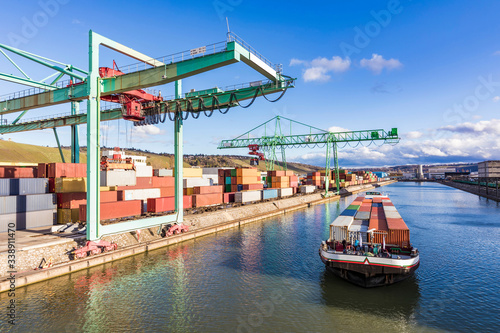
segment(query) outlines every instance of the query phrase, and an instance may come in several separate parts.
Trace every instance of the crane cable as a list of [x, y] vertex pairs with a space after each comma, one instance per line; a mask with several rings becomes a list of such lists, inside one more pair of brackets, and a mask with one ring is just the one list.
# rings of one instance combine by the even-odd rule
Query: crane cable
[[[211, 117], [215, 109], [218, 109], [220, 113], [224, 114], [228, 113], [230, 108], [235, 104], [243, 108], [247, 108], [251, 106], [259, 95], [259, 93], [268, 101], [273, 103], [278, 101], [283, 97], [287, 90], [284, 88], [279, 97], [273, 100], [267, 98], [262, 85], [256, 89], [250, 102], [246, 105], [242, 105], [237, 96], [236, 92], [231, 92], [227, 107], [224, 112], [221, 108], [218, 96], [214, 95], [212, 98], [212, 102], [210, 107], [206, 106], [203, 97], [198, 97], [198, 108], [195, 110], [192, 99], [187, 99], [186, 104], [186, 112], [182, 111], [181, 101], [175, 101], [175, 111], [171, 112], [169, 109], [169, 103], [162, 103], [159, 107], [155, 106], [146, 110], [146, 114], [144, 120], [134, 122], [134, 126], [140, 126], [156, 124], [160, 122], [164, 123], [168, 114], [169, 121], [175, 121], [177, 117], [182, 117], [180, 118], [186, 121], [190, 114], [193, 119], [198, 119], [202, 110], [206, 117]], [[288, 81], [286, 87], [291, 86], [291, 81]], [[161, 119], [161, 113], [164, 113], [163, 119]], [[169, 114], [174, 113], [173, 117]], [[210, 111], [209, 115], [206, 111]]]

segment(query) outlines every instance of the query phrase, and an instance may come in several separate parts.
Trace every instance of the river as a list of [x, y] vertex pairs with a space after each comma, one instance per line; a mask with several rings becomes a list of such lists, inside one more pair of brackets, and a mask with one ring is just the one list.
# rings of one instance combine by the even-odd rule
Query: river
[[[411, 230], [411, 243], [418, 247], [421, 255], [421, 264], [414, 277], [392, 286], [370, 289], [359, 288], [328, 273], [318, 255], [318, 246], [328, 235], [328, 226], [355, 197], [348, 198], [248, 224], [242, 227], [211, 235], [22, 288], [16, 290], [16, 326], [8, 324], [3, 313], [0, 331], [37, 332], [199, 332], [419, 332], [442, 331], [465, 332], [497, 332], [500, 328], [499, 282], [500, 272], [500, 204], [436, 183], [397, 183], [382, 188], [390, 197]], [[5, 314], [9, 299], [4, 292], [0, 297], [1, 306]]]

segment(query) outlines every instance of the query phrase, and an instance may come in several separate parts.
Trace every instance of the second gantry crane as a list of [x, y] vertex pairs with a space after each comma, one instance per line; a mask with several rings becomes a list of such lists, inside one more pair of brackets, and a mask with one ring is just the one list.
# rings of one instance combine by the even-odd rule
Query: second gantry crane
[[[325, 196], [329, 195], [328, 191], [329, 187], [329, 171], [331, 167], [331, 159], [333, 158], [337, 193], [340, 187], [339, 180], [339, 175], [338, 156], [337, 152], [339, 144], [344, 144], [342, 148], [348, 145], [355, 144], [355, 148], [360, 144], [367, 142], [372, 143], [376, 141], [385, 144], [395, 144], [399, 142], [398, 131], [396, 127], [388, 131], [380, 129], [354, 131], [332, 132], [324, 130], [285, 117], [277, 116], [241, 135], [232, 140], [222, 140], [217, 149], [249, 148], [253, 151], [260, 149], [264, 152], [267, 170], [273, 170], [277, 160], [276, 150], [280, 147], [282, 158], [282, 168], [286, 169], [286, 159], [285, 148], [305, 148], [326, 147], [325, 186]], [[300, 134], [293, 134], [292, 129], [293, 124], [305, 127], [308, 133]], [[281, 121], [289, 122], [290, 131], [286, 135]], [[259, 137], [253, 133], [260, 132], [264, 131], [264, 135]], [[270, 133], [268, 136], [268, 125], [270, 128]], [[271, 128], [274, 121], [274, 130]]]

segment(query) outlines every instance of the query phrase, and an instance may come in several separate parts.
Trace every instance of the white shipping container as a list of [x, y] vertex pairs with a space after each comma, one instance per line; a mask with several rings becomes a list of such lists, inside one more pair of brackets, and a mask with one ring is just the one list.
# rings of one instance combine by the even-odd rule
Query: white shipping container
[[153, 175], [157, 177], [166, 177], [173, 176], [173, 170], [169, 169], [154, 169]]
[[211, 179], [195, 178], [184, 178], [183, 181], [183, 188], [191, 188], [201, 186], [211, 186]]
[[57, 224], [57, 209], [51, 209], [49, 210], [43, 210], [27, 212], [7, 214], [1, 216], [0, 221], [0, 232], [7, 232], [9, 227], [8, 227], [10, 223], [14, 223], [16, 226], [16, 230], [21, 230], [34, 228], [54, 225]]
[[205, 179], [209, 179], [211, 181], [211, 185], [210, 186], [214, 185], [218, 185], [218, 175], [207, 174], [206, 176], [205, 174], [201, 176], [203, 177], [201, 178]]
[[153, 175], [153, 171], [152, 166], [144, 165], [135, 165], [136, 170], [136, 177], [152, 177]]
[[101, 171], [100, 176], [100, 186], [136, 186], [136, 172], [133, 170], [109, 170], [107, 171]]
[[385, 213], [385, 217], [388, 218], [402, 218], [400, 214], [396, 211], [386, 211]]
[[313, 185], [304, 185], [300, 187], [300, 192], [303, 193], [307, 194], [308, 193], [312, 193], [315, 191], [316, 187]]
[[352, 216], [339, 216], [331, 223], [330, 228], [330, 240], [334, 240], [341, 241], [345, 239], [348, 240], [349, 238], [348, 230], [352, 223], [354, 219]]
[[205, 175], [213, 175], [218, 176], [218, 170], [221, 169], [225, 169], [223, 168], [203, 168], [202, 170], [202, 174]]
[[161, 196], [161, 192], [159, 188], [155, 188], [151, 189], [139, 189], [123, 190], [123, 200], [127, 201], [132, 200], [146, 200], [149, 198], [160, 198]]
[[236, 192], [235, 195], [235, 202], [240, 203], [244, 203], [256, 201], [260, 201], [261, 199], [262, 191], [258, 190], [259, 191], [250, 191]]
[[398, 210], [397, 209], [395, 206], [383, 206], [384, 212], [393, 211], [393, 212]]
[[293, 194], [293, 189], [291, 188], [280, 188], [282, 189], [278, 189], [278, 197], [283, 197], [292, 196]]

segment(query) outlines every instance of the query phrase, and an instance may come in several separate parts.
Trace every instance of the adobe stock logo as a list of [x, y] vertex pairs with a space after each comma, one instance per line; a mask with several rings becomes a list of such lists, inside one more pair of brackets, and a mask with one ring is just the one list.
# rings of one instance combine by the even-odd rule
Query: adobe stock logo
[[23, 44], [27, 44], [32, 39], [36, 37], [41, 29], [49, 23], [50, 19], [54, 17], [59, 13], [61, 6], [66, 4], [71, 0], [40, 0], [38, 3], [40, 9], [37, 11], [30, 17], [23, 16], [21, 19], [22, 23], [20, 33], [11, 32], [7, 35], [10, 45], [17, 48]]

